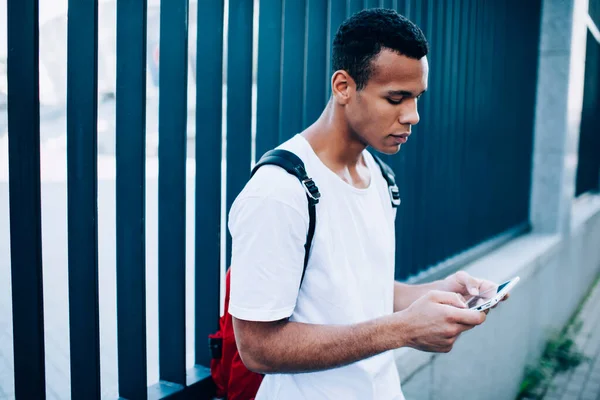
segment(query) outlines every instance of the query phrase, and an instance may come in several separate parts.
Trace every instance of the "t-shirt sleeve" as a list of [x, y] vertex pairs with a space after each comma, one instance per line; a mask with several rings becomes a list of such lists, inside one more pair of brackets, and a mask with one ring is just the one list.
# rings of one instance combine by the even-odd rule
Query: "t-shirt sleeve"
[[[266, 195], [258, 195], [250, 191], [236, 200], [230, 212], [229, 227], [232, 237], [231, 285], [229, 309], [230, 314], [239, 319], [254, 321], [275, 321], [291, 316], [295, 307], [303, 268], [304, 256], [304, 248], [308, 227], [308, 212], [298, 208], [298, 193], [304, 197], [301, 186], [295, 177], [291, 177], [295, 192], [292, 201]], [[305, 197], [303, 208], [307, 208]]]

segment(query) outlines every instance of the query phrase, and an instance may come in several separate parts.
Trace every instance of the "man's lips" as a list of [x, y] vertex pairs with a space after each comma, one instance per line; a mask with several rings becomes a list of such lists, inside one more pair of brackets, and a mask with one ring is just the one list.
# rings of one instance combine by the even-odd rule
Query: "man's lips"
[[403, 144], [407, 142], [408, 138], [410, 135], [410, 133], [403, 133], [399, 134], [392, 134], [391, 136], [395, 139], [396, 143]]

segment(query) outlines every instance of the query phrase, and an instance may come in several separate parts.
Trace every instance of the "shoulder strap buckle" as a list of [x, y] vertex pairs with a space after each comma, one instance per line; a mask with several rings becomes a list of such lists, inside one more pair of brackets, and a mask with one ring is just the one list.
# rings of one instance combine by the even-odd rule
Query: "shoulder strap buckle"
[[399, 207], [401, 203], [401, 200], [399, 190], [396, 184], [392, 185], [389, 185], [388, 187], [390, 195], [391, 200], [393, 207]]
[[321, 196], [321, 195], [318, 188], [314, 182], [312, 178], [309, 177], [302, 180], [302, 183], [308, 198], [311, 205], [317, 205]]
[[375, 154], [372, 151], [371, 153], [374, 159], [380, 168], [383, 176], [388, 186], [388, 190], [393, 208], [397, 208], [401, 204], [401, 200], [399, 190], [395, 180], [395, 175], [392, 169]]

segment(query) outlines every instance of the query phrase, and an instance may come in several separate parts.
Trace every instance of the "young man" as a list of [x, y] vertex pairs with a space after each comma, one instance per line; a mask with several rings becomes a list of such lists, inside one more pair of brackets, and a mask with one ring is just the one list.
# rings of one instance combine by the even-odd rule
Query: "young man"
[[332, 96], [321, 116], [313, 125], [280, 146], [302, 158], [309, 176], [316, 182], [322, 196], [317, 207], [316, 230], [305, 275], [301, 285], [305, 245], [309, 222], [306, 193], [296, 178], [279, 167], [267, 165], [260, 168], [235, 201], [230, 213], [229, 226], [233, 240], [229, 312], [232, 316], [237, 343], [242, 360], [249, 369], [266, 374], [256, 399], [345, 399], [403, 399], [392, 350], [406, 346], [430, 352], [449, 352], [459, 334], [484, 322], [486, 314], [466, 309], [462, 295], [475, 294], [494, 284], [459, 272], [441, 281], [420, 285], [407, 285], [394, 281], [395, 210], [391, 204], [387, 183], [367, 146], [386, 154], [395, 154], [411, 135], [411, 126], [418, 123], [417, 100], [426, 90], [428, 78], [427, 41], [418, 26], [391, 10], [373, 9], [359, 12], [342, 24], [334, 39], [331, 85]]

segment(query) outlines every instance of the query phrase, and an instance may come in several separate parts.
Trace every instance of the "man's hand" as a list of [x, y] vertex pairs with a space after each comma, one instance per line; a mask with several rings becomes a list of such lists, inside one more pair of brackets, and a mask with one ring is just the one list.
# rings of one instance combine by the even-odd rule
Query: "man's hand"
[[405, 310], [398, 313], [404, 320], [402, 325], [406, 327], [405, 346], [412, 347], [419, 350], [433, 352], [445, 353], [449, 352], [460, 334], [481, 324], [485, 321], [486, 315], [478, 311], [467, 310], [463, 297], [457, 293], [452, 293], [433, 290], [428, 293], [413, 303]]
[[[474, 296], [494, 288], [499, 285], [488, 280], [476, 278], [463, 271], [458, 271], [441, 281], [441, 290], [458, 293], [464, 296]], [[509, 293], [501, 300], [504, 301], [509, 297]]]
[[429, 352], [449, 352], [460, 334], [484, 322], [486, 318], [485, 313], [466, 309], [466, 305], [461, 294], [434, 290], [421, 297], [404, 310], [393, 315], [402, 319], [402, 326], [406, 328], [405, 342], [406, 346]]

